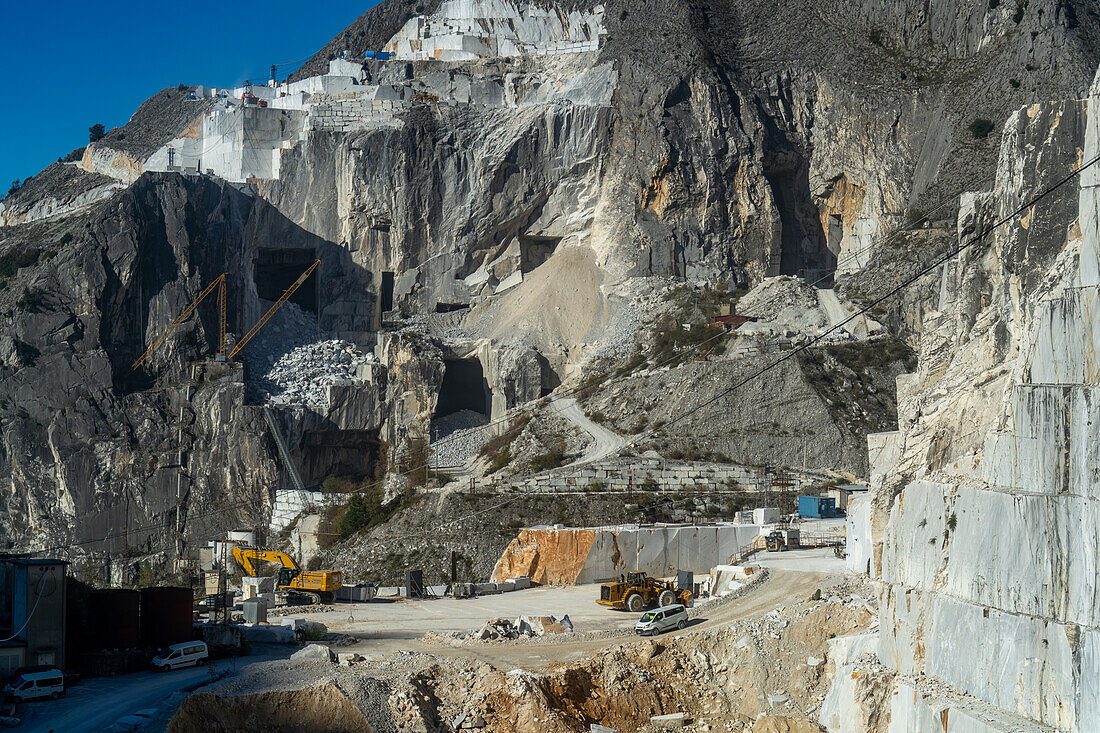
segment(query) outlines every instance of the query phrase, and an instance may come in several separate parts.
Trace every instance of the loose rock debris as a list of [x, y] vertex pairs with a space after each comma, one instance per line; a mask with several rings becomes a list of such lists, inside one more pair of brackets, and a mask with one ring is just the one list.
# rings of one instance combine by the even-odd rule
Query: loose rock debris
[[[348, 661], [348, 666], [318, 659], [273, 661], [251, 665], [237, 676], [204, 688], [200, 702], [181, 708], [177, 718], [184, 721], [203, 710], [217, 721], [228, 715], [224, 695], [254, 695], [276, 691], [288, 696], [298, 689], [329, 685], [346, 697], [378, 732], [482, 730], [491, 733], [510, 731], [547, 731], [551, 733], [576, 733], [596, 724], [620, 731], [657, 731], [682, 723], [683, 730], [770, 733], [818, 733], [821, 729], [813, 720], [828, 687], [828, 638], [866, 628], [873, 623], [873, 595], [866, 583], [834, 583], [822, 594], [823, 600], [801, 600], [762, 615], [704, 631], [641, 641], [612, 641], [582, 662], [553, 664], [548, 671], [502, 670], [472, 657], [400, 652], [379, 660]], [[522, 623], [497, 619], [482, 628], [515, 629]], [[550, 637], [532, 639], [544, 644]]]

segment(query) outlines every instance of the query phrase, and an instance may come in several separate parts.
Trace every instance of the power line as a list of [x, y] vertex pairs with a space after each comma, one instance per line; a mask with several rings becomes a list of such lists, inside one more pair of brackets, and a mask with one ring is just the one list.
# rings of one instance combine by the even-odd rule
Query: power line
[[1099, 161], [1100, 155], [1098, 155], [1008, 214], [973, 236], [967, 241], [948, 251], [931, 264], [923, 268], [844, 320], [722, 391], [717, 395], [699, 404], [648, 433], [633, 437], [624, 447], [635, 444], [641, 437], [652, 437], [658, 431], [683, 420], [734, 392], [741, 387], [782, 363], [808, 349], [848, 323], [870, 311], [880, 304], [903, 290], [987, 236], [998, 228], [1004, 225]]

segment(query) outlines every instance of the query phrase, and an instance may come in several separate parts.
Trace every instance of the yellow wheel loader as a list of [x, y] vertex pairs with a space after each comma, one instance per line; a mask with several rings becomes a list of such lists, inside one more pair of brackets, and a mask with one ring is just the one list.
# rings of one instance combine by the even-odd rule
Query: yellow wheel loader
[[688, 608], [693, 605], [692, 592], [687, 590], [677, 590], [674, 583], [649, 577], [643, 572], [626, 574], [619, 582], [605, 583], [601, 585], [601, 594], [596, 603], [620, 610], [627, 610], [636, 613], [648, 608], [669, 606], [678, 602]]

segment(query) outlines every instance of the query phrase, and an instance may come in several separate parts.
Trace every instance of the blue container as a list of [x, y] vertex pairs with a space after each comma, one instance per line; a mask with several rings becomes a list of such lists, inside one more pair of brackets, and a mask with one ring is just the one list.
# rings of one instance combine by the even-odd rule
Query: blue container
[[810, 518], [834, 518], [840, 516], [836, 508], [836, 503], [834, 497], [810, 496], [799, 496], [798, 501], [799, 516]]

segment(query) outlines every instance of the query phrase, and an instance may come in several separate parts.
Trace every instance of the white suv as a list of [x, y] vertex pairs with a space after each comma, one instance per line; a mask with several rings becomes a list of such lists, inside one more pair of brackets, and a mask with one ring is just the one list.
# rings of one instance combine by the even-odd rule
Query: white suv
[[635, 632], [640, 635], [656, 635], [673, 628], [684, 629], [687, 624], [687, 617], [686, 608], [681, 604], [673, 604], [646, 612], [635, 625]]

